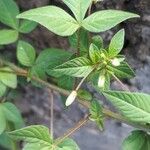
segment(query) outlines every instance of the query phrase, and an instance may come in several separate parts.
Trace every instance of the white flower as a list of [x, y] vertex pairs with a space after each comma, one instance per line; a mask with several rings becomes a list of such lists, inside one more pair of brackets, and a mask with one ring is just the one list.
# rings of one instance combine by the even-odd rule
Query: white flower
[[75, 90], [71, 92], [66, 101], [65, 105], [68, 106], [72, 104], [76, 98], [77, 96], [77, 90], [76, 92]]
[[111, 60], [112, 65], [115, 66], [119, 66], [120, 64], [120, 60], [117, 58], [115, 58]]
[[105, 83], [105, 76], [104, 75], [100, 75], [98, 81], [98, 87], [103, 88]]

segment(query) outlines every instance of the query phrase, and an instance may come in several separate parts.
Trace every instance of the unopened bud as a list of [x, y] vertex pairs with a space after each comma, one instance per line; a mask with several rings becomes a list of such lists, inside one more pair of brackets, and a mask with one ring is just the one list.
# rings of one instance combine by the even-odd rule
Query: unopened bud
[[77, 90], [76, 92], [75, 90], [71, 92], [66, 101], [65, 105], [68, 106], [72, 104], [76, 98], [77, 96]]
[[98, 81], [98, 87], [103, 88], [105, 83], [105, 76], [104, 75], [100, 75]]
[[120, 64], [120, 60], [117, 58], [115, 58], [111, 60], [112, 65], [115, 66], [119, 66]]

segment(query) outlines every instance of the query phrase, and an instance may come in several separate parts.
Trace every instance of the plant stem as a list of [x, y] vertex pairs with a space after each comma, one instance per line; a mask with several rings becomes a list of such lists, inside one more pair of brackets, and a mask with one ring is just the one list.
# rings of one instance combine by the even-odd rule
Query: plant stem
[[50, 133], [52, 140], [54, 137], [54, 102], [53, 91], [49, 89], [47, 89], [50, 97], [49, 100], [50, 98]]
[[80, 54], [80, 42], [81, 38], [80, 40], [81, 33], [81, 29], [79, 27], [78, 31], [77, 44], [77, 53], [76, 54], [79, 58]]
[[91, 3], [88, 10], [88, 16], [92, 15], [91, 14], [91, 13], [93, 2], [91, 2]]
[[[133, 124], [132, 125], [133, 127], [143, 129], [143, 130], [145, 129], [146, 131], [150, 131], [150, 127], [142, 124], [143, 125], [139, 124], [141, 125], [134, 123], [132, 123], [122, 116], [118, 114], [113, 112], [106, 108], [103, 108], [103, 111], [104, 115], [125, 123], [129, 125]], [[68, 96], [69, 96], [70, 92], [70, 91], [63, 89], [55, 85], [49, 83], [37, 77], [33, 76], [32, 75], [31, 79], [38, 82], [48, 88], [58, 92], [63, 95]], [[11, 63], [9, 63], [0, 59], [1, 62], [3, 62], [3, 64], [7, 65], [13, 70], [14, 70], [15, 73], [20, 76], [28, 77], [28, 73], [27, 71], [23, 69], [18, 67]], [[87, 108], [91, 107], [90, 106], [90, 103], [86, 102], [88, 101], [84, 101], [80, 99], [79, 98], [79, 103]]]
[[70, 136], [75, 132], [80, 129], [83, 125], [87, 123], [89, 119], [89, 115], [86, 116], [86, 117], [82, 119], [72, 128], [67, 131], [63, 136], [58, 138], [56, 141], [55, 145], [57, 145], [61, 143], [63, 141], [68, 137]]
[[114, 80], [115, 78], [117, 82], [121, 85], [122, 89], [126, 91], [130, 91], [129, 88], [124, 85], [121, 80], [112, 73], [112, 75], [114, 78]]
[[[77, 41], [76, 52], [76, 56], [79, 57], [80, 55], [80, 39], [81, 33], [81, 29], [79, 28], [77, 32]], [[77, 84], [77, 78], [75, 78], [73, 89], [74, 87], [74, 90]]]

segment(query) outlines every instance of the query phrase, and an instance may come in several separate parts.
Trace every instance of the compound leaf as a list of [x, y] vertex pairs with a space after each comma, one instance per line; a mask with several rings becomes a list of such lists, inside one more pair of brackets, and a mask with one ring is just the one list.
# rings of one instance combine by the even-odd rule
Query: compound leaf
[[71, 0], [73, 1], [67, 0], [63, 0], [63, 1], [71, 10], [78, 21], [81, 22], [84, 18], [88, 8], [92, 2], [90, 1], [92, 0]]

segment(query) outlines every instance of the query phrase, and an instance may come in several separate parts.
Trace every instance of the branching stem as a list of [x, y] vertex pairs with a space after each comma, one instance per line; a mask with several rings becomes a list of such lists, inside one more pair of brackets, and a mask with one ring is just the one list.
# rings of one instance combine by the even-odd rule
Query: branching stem
[[[103, 108], [103, 112], [105, 116], [110, 117], [117, 120], [121, 122], [123, 122], [129, 125], [131, 125], [136, 128], [139, 128], [143, 130], [150, 131], [150, 127], [142, 124], [139, 124], [133, 123], [128, 120], [119, 114], [113, 112], [106, 108]], [[33, 76], [32, 75], [31, 79], [38, 82], [44, 86], [50, 89], [58, 92], [63, 95], [68, 96], [69, 96], [70, 92], [70, 91], [63, 89], [55, 85], [49, 83], [37, 77]], [[21, 76], [28, 77], [28, 73], [27, 71], [23, 69], [18, 67], [11, 63], [9, 63], [0, 59], [1, 63], [2, 61], [4, 65], [8, 65], [17, 75]], [[79, 103], [86, 107], [87, 108], [91, 107], [90, 106], [90, 104], [86, 101], [79, 100]]]

